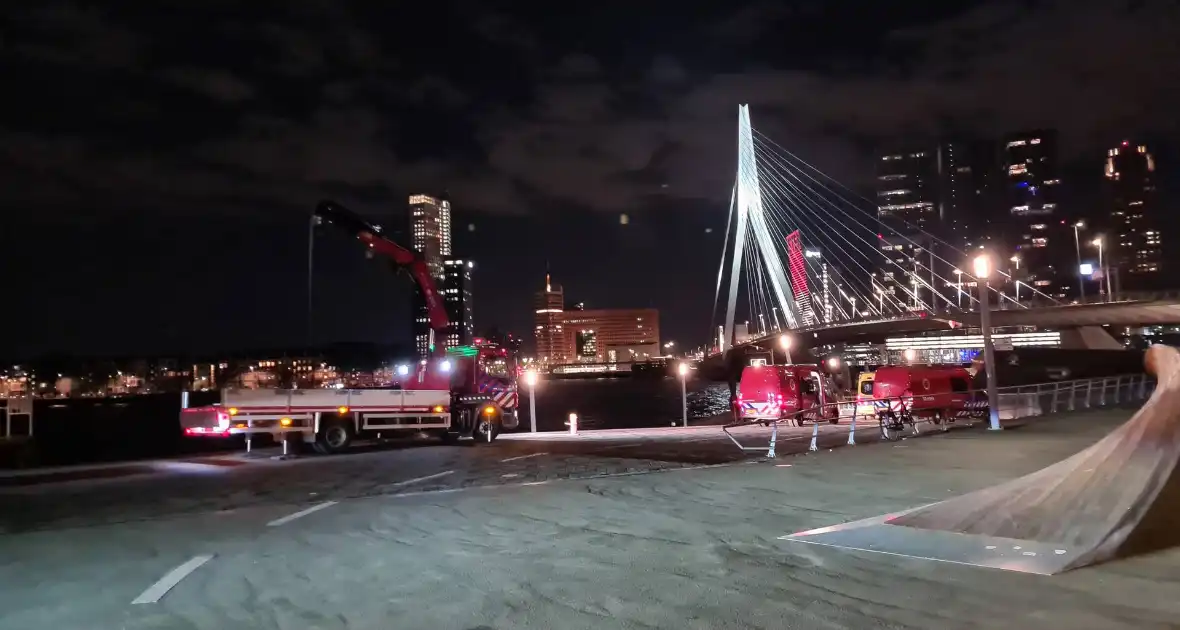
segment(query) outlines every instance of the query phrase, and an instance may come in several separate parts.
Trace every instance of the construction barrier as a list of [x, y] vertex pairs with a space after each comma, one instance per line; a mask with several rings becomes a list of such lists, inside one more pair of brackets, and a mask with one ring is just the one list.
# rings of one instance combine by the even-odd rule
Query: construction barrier
[[[955, 422], [987, 421], [989, 414], [986, 391], [972, 390], [964, 393], [970, 400], [956, 404], [954, 408], [940, 411], [927, 408], [914, 412], [912, 396], [858, 402], [842, 401], [807, 409], [790, 418], [735, 422], [721, 427], [727, 436], [743, 452], [765, 452], [768, 458], [775, 458], [779, 422], [793, 423], [797, 426], [812, 425], [810, 451], [818, 451], [819, 425], [830, 422], [822, 411], [832, 406], [837, 409], [837, 422], [848, 426], [847, 445], [856, 445], [856, 431], [879, 430], [883, 440], [892, 441], [902, 439], [906, 428], [912, 436], [921, 433], [923, 425], [935, 425], [945, 431]], [[999, 405], [998, 416], [1001, 422], [1064, 412], [1141, 402], [1149, 397], [1156, 383], [1147, 373], [1055, 382], [1000, 388], [996, 391]], [[757, 425], [767, 426], [772, 430], [768, 446], [747, 446], [741, 443], [731, 429]]]

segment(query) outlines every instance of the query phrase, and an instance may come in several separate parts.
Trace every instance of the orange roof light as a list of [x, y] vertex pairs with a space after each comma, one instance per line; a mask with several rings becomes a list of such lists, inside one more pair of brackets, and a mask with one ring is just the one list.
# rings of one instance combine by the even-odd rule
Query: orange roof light
[[230, 407], [228, 410], [229, 415], [233, 416], [238, 414], [239, 412], [238, 408], [234, 407]]
[[349, 407], [345, 406], [339, 406], [337, 410], [339, 414], [344, 415], [342, 414], [347, 414], [349, 411]]

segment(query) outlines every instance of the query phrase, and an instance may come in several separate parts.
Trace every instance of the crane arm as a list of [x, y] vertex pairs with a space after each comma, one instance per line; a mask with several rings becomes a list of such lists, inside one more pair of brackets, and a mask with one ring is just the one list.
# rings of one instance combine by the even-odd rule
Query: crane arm
[[314, 214], [320, 221], [334, 225], [352, 234], [373, 252], [386, 257], [398, 268], [406, 268], [418, 286], [425, 300], [431, 327], [438, 337], [449, 324], [445, 308], [427, 264], [421, 254], [398, 244], [382, 235], [380, 227], [371, 223], [352, 211], [333, 201], [325, 200], [316, 205]]

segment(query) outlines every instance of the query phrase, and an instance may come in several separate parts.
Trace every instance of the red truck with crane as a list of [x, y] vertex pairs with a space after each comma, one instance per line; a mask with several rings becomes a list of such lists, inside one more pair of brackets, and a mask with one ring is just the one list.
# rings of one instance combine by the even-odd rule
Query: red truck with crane
[[269, 435], [280, 441], [294, 440], [312, 444], [319, 453], [342, 452], [356, 439], [402, 432], [431, 432], [447, 443], [469, 435], [480, 442], [493, 442], [502, 429], [514, 429], [519, 424], [515, 358], [502, 348], [470, 346], [446, 349], [434, 345], [450, 322], [425, 258], [382, 235], [382, 229], [332, 200], [318, 203], [314, 215], [318, 223], [332, 225], [354, 235], [366, 248], [367, 255], [387, 258], [398, 270], [407, 270], [422, 293], [431, 327], [430, 356], [414, 365], [399, 366], [393, 382], [386, 387], [358, 389], [223, 389], [219, 404], [181, 409], [181, 426], [186, 436], [216, 437]]

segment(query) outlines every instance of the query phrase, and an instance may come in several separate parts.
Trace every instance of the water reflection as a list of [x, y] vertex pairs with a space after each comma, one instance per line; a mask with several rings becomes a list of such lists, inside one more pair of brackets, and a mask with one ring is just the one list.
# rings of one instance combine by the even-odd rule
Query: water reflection
[[[553, 380], [539, 382], [536, 387], [536, 402], [539, 431], [564, 430], [570, 412], [576, 412], [579, 417], [579, 425], [585, 429], [657, 427], [679, 424], [681, 417], [681, 386], [677, 378], [654, 379], [616, 378], [617, 379]], [[728, 407], [728, 389], [727, 385], [701, 381], [688, 381], [687, 386], [689, 419], [710, 417], [725, 413]], [[521, 391], [522, 427], [527, 430], [529, 424], [527, 387]]]

